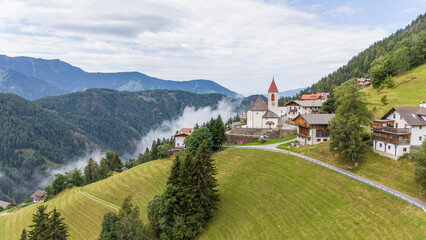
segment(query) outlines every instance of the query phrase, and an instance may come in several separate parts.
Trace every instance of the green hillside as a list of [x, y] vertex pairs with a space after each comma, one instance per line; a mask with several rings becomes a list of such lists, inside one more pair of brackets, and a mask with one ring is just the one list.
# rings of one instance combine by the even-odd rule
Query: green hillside
[[[426, 101], [426, 63], [402, 75], [394, 77], [395, 86], [392, 88], [385, 88], [381, 90], [369, 87], [361, 91], [366, 93], [368, 97], [369, 107], [373, 112], [375, 118], [379, 118], [381, 117], [394, 106], [411, 106], [418, 107], [421, 101]], [[386, 106], [381, 101], [382, 96], [386, 96], [388, 103]]]
[[[332, 171], [298, 158], [283, 154], [258, 150], [229, 149], [214, 156], [217, 161], [219, 188], [221, 199], [218, 212], [198, 239], [377, 239], [424, 239], [426, 235], [426, 216], [423, 211], [390, 195]], [[62, 211], [70, 228], [71, 239], [96, 239], [101, 224], [103, 212], [114, 211], [115, 207], [93, 199], [88, 193], [115, 204], [120, 204], [128, 194], [133, 194], [133, 198], [140, 207], [144, 223], [147, 224], [146, 209], [147, 202], [155, 195], [163, 191], [171, 162], [170, 160], [157, 160], [139, 166], [99, 182], [86, 186], [80, 192], [77, 188], [66, 191], [53, 200], [48, 202], [49, 208], [56, 207]], [[23, 227], [30, 223], [31, 213], [35, 210], [36, 204], [0, 218], [0, 239], [17, 239]]]

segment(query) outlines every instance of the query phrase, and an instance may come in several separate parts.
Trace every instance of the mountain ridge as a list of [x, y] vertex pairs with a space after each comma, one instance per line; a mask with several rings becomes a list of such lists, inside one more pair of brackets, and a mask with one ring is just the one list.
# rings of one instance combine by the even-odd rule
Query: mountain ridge
[[211, 80], [200, 79], [185, 81], [180, 81], [166, 80], [150, 76], [136, 71], [126, 72], [115, 72], [111, 73], [93, 72], [87, 72], [82, 69], [65, 62], [58, 59], [49, 60], [40, 58], [35, 58], [23, 56], [17, 57], [9, 57], [5, 55], [0, 55], [0, 69], [12, 69], [30, 77], [37, 78], [46, 82], [57, 88], [66, 90], [67, 93], [81, 91], [90, 88], [108, 88], [117, 90], [138, 91], [159, 89], [174, 90], [182, 90], [200, 94], [207, 93], [217, 93], [224, 94], [232, 98], [237, 98], [243, 96], [226, 88]]

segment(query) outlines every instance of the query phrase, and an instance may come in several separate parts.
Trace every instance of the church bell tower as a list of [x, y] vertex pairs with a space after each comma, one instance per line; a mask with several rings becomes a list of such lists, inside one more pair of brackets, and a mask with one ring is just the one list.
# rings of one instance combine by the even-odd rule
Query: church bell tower
[[273, 79], [268, 91], [268, 109], [278, 115], [278, 105], [279, 93], [275, 83], [274, 78]]

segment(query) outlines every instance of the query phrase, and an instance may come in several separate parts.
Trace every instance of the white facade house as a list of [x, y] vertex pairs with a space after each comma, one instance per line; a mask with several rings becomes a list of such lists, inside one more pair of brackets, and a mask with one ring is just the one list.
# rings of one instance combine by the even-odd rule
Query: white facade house
[[182, 128], [175, 136], [174, 138], [175, 142], [175, 148], [179, 149], [180, 148], [184, 148], [186, 147], [184, 142], [186, 138], [187, 137], [191, 135], [194, 130], [193, 128]]
[[278, 129], [278, 90], [275, 83], [273, 79], [268, 92], [268, 103], [265, 102], [262, 96], [259, 96], [252, 104], [249, 108], [247, 112], [247, 128], [259, 128]]
[[426, 137], [426, 104], [422, 103], [419, 107], [394, 107], [384, 115], [381, 119], [373, 120], [373, 125], [372, 148], [377, 151], [389, 154], [398, 157], [410, 152], [410, 147], [418, 147], [422, 144]]
[[277, 115], [281, 118], [286, 117], [287, 115], [287, 107], [285, 106], [281, 107], [278, 107], [278, 113]]
[[324, 101], [320, 100], [294, 100], [286, 104], [287, 110], [287, 116], [289, 119], [293, 119], [302, 114], [319, 114], [321, 109], [321, 106]]

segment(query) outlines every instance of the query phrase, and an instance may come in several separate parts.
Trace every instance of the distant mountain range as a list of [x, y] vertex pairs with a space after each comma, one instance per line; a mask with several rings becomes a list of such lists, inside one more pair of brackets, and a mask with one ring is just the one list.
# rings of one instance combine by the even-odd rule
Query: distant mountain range
[[305, 88], [297, 88], [299, 89], [294, 89], [281, 92], [279, 92], [279, 96], [282, 97], [291, 97], [295, 95]]
[[4, 55], [0, 55], [0, 70], [2, 70], [0, 81], [0, 92], [11, 92], [31, 100], [46, 96], [53, 96], [85, 90], [91, 88], [105, 88], [123, 91], [137, 91], [161, 89], [174, 90], [182, 90], [200, 94], [209, 93], [216, 93], [223, 94], [234, 99], [243, 96], [226, 88], [210, 80], [201, 80], [179, 81], [165, 80], [149, 76], [142, 73], [136, 72], [98, 73], [90, 73], [60, 60], [47, 60], [38, 58], [26, 57], [9, 57]]

